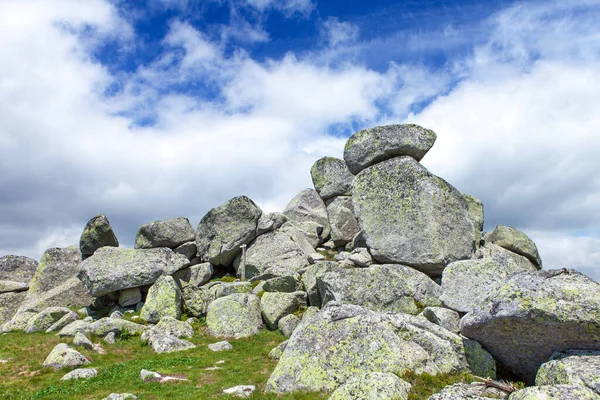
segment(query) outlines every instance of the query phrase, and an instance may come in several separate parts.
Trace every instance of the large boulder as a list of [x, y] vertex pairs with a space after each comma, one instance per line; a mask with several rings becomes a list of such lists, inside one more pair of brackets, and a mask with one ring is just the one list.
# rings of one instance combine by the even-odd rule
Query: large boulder
[[220, 206], [212, 209], [201, 220], [196, 231], [196, 241], [199, 256], [202, 261], [207, 261], [214, 265], [231, 265], [235, 258], [241, 252], [240, 245], [248, 244], [255, 238], [258, 221], [262, 214], [261, 210], [252, 200], [245, 196], [240, 196], [232, 199]]
[[35, 273], [38, 267], [38, 262], [35, 260], [27, 257], [21, 256], [8, 255], [0, 258], [0, 280], [5, 280], [22, 282], [28, 284], [29, 284]]
[[368, 167], [391, 158], [402, 156], [409, 156], [419, 162], [433, 145], [438, 136], [432, 131], [413, 124], [406, 124], [404, 125], [397, 125], [381, 126], [360, 131], [351, 136], [346, 143], [344, 151], [344, 159], [351, 173], [356, 174]]
[[64, 307], [49, 307], [44, 310], [34, 317], [28, 321], [25, 331], [26, 333], [41, 332], [45, 331], [50, 328], [53, 324], [68, 314], [75, 320], [78, 319], [77, 314], [68, 308]]
[[383, 312], [418, 314], [421, 307], [442, 305], [439, 298], [442, 292], [440, 286], [426, 275], [412, 268], [400, 265], [375, 265], [368, 268], [338, 268], [317, 277], [317, 285], [324, 305], [330, 301], [335, 301], [341, 303], [359, 305], [374, 311]]
[[119, 243], [115, 234], [108, 220], [104, 215], [100, 214], [88, 221], [80, 237], [79, 247], [83, 259], [87, 258], [92, 255], [98, 248], [106, 246], [119, 247]]
[[43, 363], [43, 367], [50, 367], [58, 370], [67, 367], [75, 367], [90, 363], [90, 360], [80, 353], [75, 350], [70, 348], [67, 344], [61, 343], [56, 345]]
[[78, 276], [93, 296], [101, 296], [116, 291], [134, 287], [138, 287], [152, 284], [162, 275], [171, 275], [189, 264], [189, 260], [185, 256], [178, 254], [167, 248], [143, 249], [128, 249], [109, 247], [104, 247], [99, 249], [89, 258], [83, 262]]
[[290, 201], [283, 212], [290, 222], [291, 222], [302, 231], [309, 243], [315, 248], [329, 237], [331, 230], [326, 207], [324, 202], [316, 191], [312, 189], [304, 189]]
[[46, 250], [41, 259], [37, 269], [30, 283], [29, 294], [41, 294], [59, 286], [69, 279], [76, 277], [81, 267], [81, 256], [79, 248], [75, 246], [64, 248], [53, 248]]
[[333, 392], [329, 400], [406, 400], [411, 387], [409, 383], [399, 378], [395, 374], [375, 372], [357, 375], [350, 378], [341, 386]]
[[165, 317], [171, 317], [178, 320], [182, 314], [182, 305], [181, 290], [175, 281], [172, 276], [160, 276], [149, 290], [144, 305], [141, 310], [140, 315], [141, 318], [151, 323], [156, 323]]
[[353, 205], [360, 227], [364, 231], [371, 254], [378, 262], [409, 265], [431, 276], [439, 275], [448, 263], [471, 257], [475, 248], [474, 228], [469, 216], [467, 202], [459, 191], [442, 179], [432, 174], [411, 157], [404, 156], [391, 159], [365, 169], [355, 177], [353, 191]]
[[[488, 256], [478, 259], [457, 261], [450, 264], [444, 269], [442, 276], [442, 285], [443, 293], [440, 299], [444, 306], [460, 312], [466, 313], [483, 306], [487, 295], [494, 285], [504, 282], [506, 278], [516, 273], [526, 271], [533, 271], [537, 269], [526, 259], [518, 255], [511, 256], [506, 254], [511, 252], [498, 247], [496, 251], [487, 251]], [[520, 263], [516, 257], [522, 258]], [[485, 247], [496, 246], [492, 244]]]
[[[251, 278], [261, 274], [269, 268], [278, 266], [286, 268], [293, 271], [297, 271], [310, 265], [308, 261], [308, 255], [298, 243], [293, 240], [290, 235], [280, 230], [277, 230], [260, 236], [247, 248], [246, 255], [245, 278]], [[242, 258], [238, 256], [234, 263], [234, 266], [239, 273], [239, 266]]]
[[333, 157], [324, 157], [315, 162], [310, 171], [314, 187], [323, 200], [338, 196], [348, 196], [351, 194], [352, 184], [354, 177], [348, 169], [344, 161]]
[[542, 262], [535, 243], [524, 233], [512, 227], [500, 225], [489, 235], [487, 240], [502, 247], [525, 257], [531, 261], [538, 269], [542, 269]]
[[573, 270], [564, 269], [518, 273], [510, 277], [502, 284], [495, 287], [490, 290], [482, 308], [477, 308], [462, 318], [460, 327], [462, 334], [481, 343], [495, 358], [516, 374], [529, 383], [533, 382], [538, 368], [556, 351], [571, 349], [585, 349], [596, 350], [600, 349], [600, 285], [584, 275]]
[[338, 196], [327, 201], [326, 206], [331, 228], [331, 239], [338, 248], [344, 246], [351, 241], [360, 230], [357, 219], [354, 214], [351, 196]]
[[567, 351], [554, 353], [549, 361], [541, 365], [536, 375], [535, 384], [539, 386], [548, 385], [569, 385], [584, 386], [594, 391], [600, 395], [600, 351], [578, 350], [567, 350]]
[[188, 219], [183, 217], [156, 221], [141, 226], [137, 232], [135, 242], [135, 249], [146, 249], [162, 247], [175, 248], [187, 242], [194, 241], [195, 235], [192, 227]]
[[261, 301], [261, 312], [264, 320], [270, 329], [277, 329], [279, 320], [287, 315], [294, 313], [299, 309], [300, 303], [297, 296], [293, 293], [267, 292], [263, 294]]
[[228, 337], [241, 338], [251, 336], [258, 333], [262, 329], [263, 325], [261, 314], [260, 299], [254, 295], [237, 293], [217, 299], [208, 306], [206, 321], [209, 332], [213, 335], [219, 337]]
[[6, 293], [0, 293], [0, 327], [14, 316], [21, 304], [27, 296], [27, 292], [10, 292]]
[[567, 385], [556, 385], [554, 386], [540, 386], [530, 387], [514, 392], [509, 396], [508, 400], [600, 400], [600, 396], [593, 391], [583, 386]]
[[[301, 323], [291, 336], [279, 362], [266, 385], [266, 391], [283, 394], [295, 391], [332, 391], [352, 377], [360, 373], [382, 372], [400, 375], [407, 371], [434, 374], [471, 371], [476, 374], [495, 376], [494, 362], [488, 353], [486, 362], [481, 362], [487, 353], [481, 348], [471, 347], [467, 349], [462, 338], [422, 318], [405, 314], [382, 314], [354, 305], [343, 305], [331, 302], [320, 311]], [[470, 367], [472, 359], [479, 359], [477, 368]]]

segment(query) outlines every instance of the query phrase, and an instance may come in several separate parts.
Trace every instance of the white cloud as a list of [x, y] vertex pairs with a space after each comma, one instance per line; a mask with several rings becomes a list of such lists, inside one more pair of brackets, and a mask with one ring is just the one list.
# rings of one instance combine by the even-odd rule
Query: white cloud
[[359, 27], [349, 22], [342, 22], [336, 17], [330, 17], [324, 21], [321, 27], [321, 34], [325, 41], [332, 47], [342, 44], [347, 44], [358, 39], [359, 35]]
[[244, 3], [261, 11], [265, 11], [272, 8], [283, 13], [289, 17], [295, 14], [303, 15], [305, 16], [311, 13], [315, 6], [312, 0], [240, 0]]

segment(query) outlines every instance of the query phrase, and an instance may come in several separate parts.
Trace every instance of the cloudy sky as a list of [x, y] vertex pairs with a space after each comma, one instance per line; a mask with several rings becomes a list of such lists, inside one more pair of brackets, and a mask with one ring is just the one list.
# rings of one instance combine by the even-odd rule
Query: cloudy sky
[[195, 227], [206, 211], [239, 194], [249, 195], [266, 211], [281, 211], [295, 194], [311, 184], [309, 171], [313, 162], [325, 155], [341, 157], [346, 138], [359, 129], [383, 124], [413, 122], [437, 131], [438, 141], [422, 163], [462, 191], [480, 198], [485, 204], [487, 231], [502, 223], [521, 229], [536, 241], [546, 267], [573, 267], [600, 279], [600, 3], [596, 0], [543, 1], [479, 0], [374, 1], [346, 0], [145, 0], [0, 0], [0, 255], [21, 254], [38, 258], [46, 248], [77, 243], [84, 224], [99, 212], [108, 216], [123, 246], [131, 246], [139, 225], [155, 220], [186, 215]]

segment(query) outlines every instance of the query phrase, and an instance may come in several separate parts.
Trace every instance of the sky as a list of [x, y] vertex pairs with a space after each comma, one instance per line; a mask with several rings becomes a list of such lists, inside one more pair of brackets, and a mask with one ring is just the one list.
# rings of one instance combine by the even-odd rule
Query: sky
[[462, 191], [484, 201], [486, 232], [500, 224], [514, 226], [535, 240], [546, 268], [572, 267], [600, 280], [600, 26], [599, 0], [542, 1], [480, 0], [369, 1], [267, 0], [85, 0], [0, 0], [0, 256], [17, 253], [38, 259], [46, 248], [76, 244], [87, 220], [100, 213], [107, 215], [122, 246], [132, 246], [138, 226], [151, 221], [186, 216], [195, 228], [205, 212], [240, 194], [250, 196], [265, 212], [282, 211], [295, 194], [312, 184], [309, 171], [314, 162], [325, 155], [342, 158], [346, 138], [360, 129], [395, 123], [416, 123], [437, 132], [437, 142], [421, 163]]

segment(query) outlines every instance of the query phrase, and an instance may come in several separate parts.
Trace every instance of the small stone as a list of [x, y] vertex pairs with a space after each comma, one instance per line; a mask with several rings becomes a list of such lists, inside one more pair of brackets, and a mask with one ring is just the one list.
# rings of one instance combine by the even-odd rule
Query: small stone
[[156, 372], [147, 370], [146, 369], [142, 369], [140, 373], [140, 376], [143, 381], [145, 381], [149, 379], [160, 379], [162, 376]]
[[74, 337], [73, 341], [73, 345], [83, 347], [87, 349], [93, 349], [94, 345], [93, 344], [83, 333], [79, 332], [77, 332]]
[[134, 288], [130, 288], [126, 289], [120, 291], [119, 296], [119, 304], [121, 307], [134, 306], [142, 300], [142, 295], [138, 286]]
[[215, 343], [207, 345], [209, 349], [215, 352], [229, 350], [233, 349], [233, 347], [229, 342], [225, 341]]
[[152, 347], [156, 353], [165, 353], [183, 351], [191, 349], [197, 347], [193, 343], [176, 337], [172, 335], [154, 334], [148, 340], [148, 342]]
[[108, 344], [112, 344], [111, 345], [115, 343], [116, 336], [114, 332], [110, 332], [104, 337], [103, 341]]
[[70, 372], [65, 375], [61, 378], [61, 381], [64, 381], [74, 379], [88, 379], [97, 376], [97, 370], [94, 368], [84, 368], [80, 369], [77, 369]]
[[128, 393], [116, 394], [118, 393], [112, 393], [107, 397], [102, 400], [139, 400], [137, 399], [139, 398], [132, 394]]
[[313, 264], [319, 261], [324, 261], [326, 257], [319, 253], [313, 253], [308, 255], [308, 261], [312, 264]]
[[226, 394], [231, 394], [238, 397], [242, 397], [242, 398], [251, 396], [252, 394], [255, 390], [255, 386], [251, 385], [239, 385], [222, 391]]
[[225, 362], [225, 360], [220, 360], [218, 361], [214, 364], [221, 365], [219, 364], [224, 364]]
[[122, 319], [124, 315], [121, 311], [117, 310], [111, 313], [109, 317], [115, 319]]

